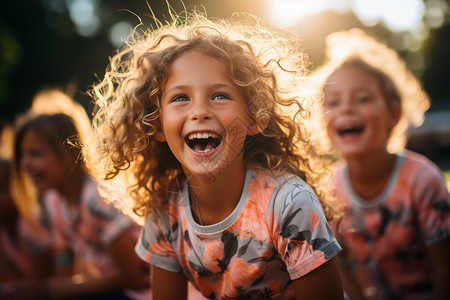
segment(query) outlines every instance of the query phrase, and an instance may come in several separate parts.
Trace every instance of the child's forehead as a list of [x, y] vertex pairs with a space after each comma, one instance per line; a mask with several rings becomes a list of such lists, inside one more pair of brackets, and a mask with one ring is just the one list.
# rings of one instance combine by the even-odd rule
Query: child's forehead
[[322, 87], [323, 92], [327, 95], [343, 92], [345, 91], [354, 93], [359, 92], [366, 92], [377, 93], [383, 89], [382, 84], [379, 77], [375, 74], [366, 69], [355, 66], [346, 66], [336, 70], [327, 78]]
[[324, 87], [331, 87], [340, 81], [341, 82], [345, 81], [346, 82], [352, 83], [376, 80], [377, 82], [379, 77], [377, 73], [370, 69], [360, 65], [343, 65], [332, 72], [326, 79]]
[[[224, 61], [214, 56], [207, 53], [201, 51], [191, 50], [184, 53], [179, 56], [172, 62], [167, 70], [167, 81], [170, 81], [171, 78], [179, 76], [181, 74], [187, 75], [196, 73], [200, 70], [204, 72], [209, 72], [204, 75], [207, 77], [219, 74], [228, 74], [226, 65]], [[189, 77], [184, 79], [189, 80]]]

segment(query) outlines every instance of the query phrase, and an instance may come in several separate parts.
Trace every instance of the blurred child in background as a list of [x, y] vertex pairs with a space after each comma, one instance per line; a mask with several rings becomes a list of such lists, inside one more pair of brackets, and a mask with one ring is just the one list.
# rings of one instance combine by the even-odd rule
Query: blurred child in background
[[[23, 119], [16, 132], [14, 149], [14, 165], [18, 178], [30, 178], [40, 197], [30, 197], [21, 199], [25, 207], [36, 205], [32, 202], [43, 203], [49, 220], [55, 254], [56, 270], [52, 278], [34, 289], [43, 290], [52, 299], [141, 299], [149, 294], [149, 271], [133, 251], [139, 230], [137, 224], [99, 196], [96, 184], [85, 167], [80, 148], [75, 145], [79, 133], [72, 118], [64, 114], [37, 114]], [[26, 291], [34, 290], [29, 286], [24, 286], [12, 294], [13, 299], [35, 299], [23, 296]], [[23, 180], [16, 180], [17, 190], [27, 190]], [[80, 258], [80, 264], [76, 264], [77, 270], [72, 270], [74, 264], [69, 254], [73, 253], [75, 258]]]
[[303, 72], [304, 61], [296, 43], [277, 32], [272, 32], [254, 18], [230, 21], [222, 20], [212, 21], [194, 13], [185, 19], [177, 19], [134, 40], [113, 58], [103, 81], [94, 87], [94, 95], [99, 107], [94, 122], [98, 155], [90, 157], [91, 163], [99, 167], [105, 179], [128, 178], [130, 195], [134, 201], [127, 204], [148, 216], [135, 251], [152, 265], [154, 299], [186, 299], [189, 281], [207, 298], [215, 299], [344, 299], [336, 256], [340, 249], [326, 221], [333, 214], [318, 188], [325, 165], [313, 156], [312, 133], [306, 125], [310, 102], [302, 97], [296, 85]]
[[[406, 139], [405, 132], [409, 125], [419, 125], [429, 104], [429, 100], [420, 83], [408, 70], [396, 52], [357, 29], [331, 34], [327, 39], [327, 61], [311, 76], [323, 91], [323, 108], [327, 131], [331, 144], [342, 159], [335, 164], [332, 181], [334, 195], [344, 206], [345, 212], [337, 231], [344, 250], [340, 258], [345, 289], [350, 299], [450, 299], [450, 199], [442, 174], [436, 165], [423, 156], [404, 149]], [[368, 278], [370, 287], [363, 290], [355, 278]], [[352, 274], [354, 265], [352, 258], [359, 263], [357, 277]]]
[[16, 287], [25, 281], [30, 284], [35, 280], [42, 280], [51, 274], [52, 270], [51, 241], [47, 228], [41, 228], [42, 224], [38, 222], [32, 225], [20, 215], [14, 202], [10, 192], [10, 172], [11, 166], [10, 160], [0, 157], [0, 299], [2, 299]]

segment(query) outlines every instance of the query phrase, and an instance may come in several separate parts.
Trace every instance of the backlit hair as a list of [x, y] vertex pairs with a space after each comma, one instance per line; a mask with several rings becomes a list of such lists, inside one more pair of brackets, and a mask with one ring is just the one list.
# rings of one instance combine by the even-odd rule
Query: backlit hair
[[[174, 61], [186, 53], [194, 51], [207, 55], [224, 64], [229, 76], [241, 89], [248, 103], [248, 113], [261, 131], [244, 146], [247, 167], [268, 169], [277, 174], [291, 173], [302, 178], [313, 187], [322, 200], [322, 193], [317, 187], [326, 169], [318, 153], [312, 138], [312, 127], [309, 123], [309, 117], [315, 104], [312, 98], [304, 96], [298, 84], [303, 76], [307, 62], [296, 40], [286, 34], [267, 29], [258, 19], [247, 15], [238, 20], [210, 20], [195, 12], [184, 17], [174, 17], [172, 22], [141, 34], [134, 31], [125, 48], [111, 58], [104, 79], [93, 87], [91, 94], [97, 106], [93, 121], [95, 136], [86, 143], [87, 159], [90, 167], [95, 169], [100, 178], [104, 179], [109, 191], [127, 188], [128, 194], [134, 201], [134, 211], [139, 215], [165, 208], [168, 200], [167, 189], [169, 181], [183, 169], [166, 144], [159, 142], [153, 137], [159, 126], [161, 94], [168, 78], [168, 71]], [[323, 202], [327, 216], [331, 216], [329, 209]]]

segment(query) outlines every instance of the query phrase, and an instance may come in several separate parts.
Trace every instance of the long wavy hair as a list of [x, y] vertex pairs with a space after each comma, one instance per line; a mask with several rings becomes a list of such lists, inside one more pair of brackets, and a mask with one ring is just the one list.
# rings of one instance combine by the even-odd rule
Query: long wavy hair
[[327, 170], [327, 164], [316, 147], [310, 117], [315, 107], [314, 99], [303, 94], [302, 86], [298, 85], [305, 73], [308, 62], [301, 50], [297, 39], [287, 33], [266, 28], [259, 19], [249, 15], [241, 16], [237, 19], [209, 19], [195, 12], [184, 17], [174, 17], [172, 21], [139, 35], [136, 29], [128, 40], [127, 45], [111, 58], [103, 80], [93, 86], [90, 92], [96, 105], [93, 121], [94, 136], [86, 142], [87, 163], [104, 182], [111, 195], [125, 187], [133, 205], [134, 212], [140, 216], [158, 209], [165, 209], [168, 203], [167, 188], [170, 180], [183, 169], [166, 143], [158, 142], [154, 136], [159, 127], [161, 94], [169, 76], [168, 72], [173, 62], [187, 52], [194, 51], [210, 56], [224, 65], [229, 76], [243, 92], [248, 104], [248, 113], [258, 126], [260, 133], [243, 148], [247, 167], [267, 169], [276, 174], [290, 173], [299, 176], [311, 185], [321, 200], [328, 218], [333, 214], [318, 186]]

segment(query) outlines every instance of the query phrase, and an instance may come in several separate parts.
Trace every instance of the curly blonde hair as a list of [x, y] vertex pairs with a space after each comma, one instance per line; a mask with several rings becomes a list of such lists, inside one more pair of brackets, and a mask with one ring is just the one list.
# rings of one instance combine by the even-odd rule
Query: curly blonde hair
[[268, 29], [255, 17], [247, 15], [237, 20], [209, 19], [195, 12], [182, 18], [178, 16], [170, 23], [140, 35], [134, 32], [126, 47], [111, 58], [103, 80], [94, 86], [91, 93], [96, 105], [93, 123], [95, 135], [86, 148], [89, 166], [95, 169], [99, 177], [109, 186], [106, 190], [120, 190], [119, 186], [126, 186], [128, 194], [134, 201], [133, 211], [139, 216], [166, 208], [168, 200], [167, 189], [170, 179], [183, 170], [166, 143], [158, 142], [154, 136], [159, 127], [161, 93], [168, 79], [168, 71], [174, 61], [189, 51], [197, 51], [223, 63], [231, 79], [240, 87], [248, 102], [248, 113], [256, 123], [260, 132], [243, 150], [248, 167], [268, 169], [275, 173], [289, 173], [299, 176], [314, 188], [330, 218], [331, 213], [318, 187], [327, 170], [312, 138], [312, 127], [307, 127], [311, 111], [315, 104], [314, 99], [303, 95], [298, 85], [307, 65], [307, 61], [296, 40], [283, 33]]
[[[402, 112], [401, 118], [391, 132], [387, 145], [388, 150], [394, 153], [403, 150], [406, 144], [407, 138], [406, 132], [409, 126], [419, 126], [424, 121], [424, 114], [430, 105], [429, 97], [423, 89], [420, 81], [410, 72], [405, 63], [399, 56], [397, 52], [383, 43], [368, 35], [362, 29], [354, 28], [347, 31], [336, 32], [329, 35], [326, 39], [326, 58], [324, 63], [315, 70], [310, 79], [312, 83], [318, 90], [322, 91], [323, 86], [328, 78], [339, 69], [348, 66], [358, 67], [375, 76], [379, 82], [386, 100], [389, 106], [396, 102], [400, 104]], [[328, 140], [326, 147], [330, 148], [332, 143]]]

